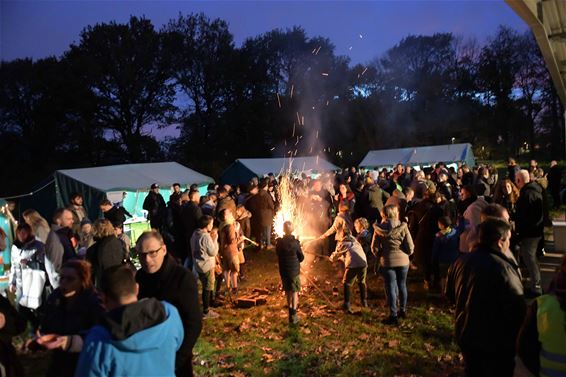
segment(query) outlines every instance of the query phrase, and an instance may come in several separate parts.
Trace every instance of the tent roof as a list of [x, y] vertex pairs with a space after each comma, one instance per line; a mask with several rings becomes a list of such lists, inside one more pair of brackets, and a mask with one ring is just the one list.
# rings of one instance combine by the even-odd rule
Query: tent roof
[[409, 164], [425, 164], [439, 162], [448, 162], [467, 161], [474, 158], [470, 143], [463, 144], [454, 144], [419, 147], [414, 147], [394, 149], [369, 151], [363, 160], [359, 165], [363, 167], [380, 166], [387, 166], [394, 165], [398, 163]]
[[294, 171], [306, 171], [310, 170], [323, 171], [330, 171], [339, 169], [338, 167], [323, 159], [315, 156], [309, 157], [277, 158], [238, 159], [237, 162], [239, 162], [251, 171], [259, 176], [262, 176], [271, 173], [277, 175], [281, 172], [291, 169]]
[[105, 192], [109, 191], [128, 190], [148, 189], [152, 183], [157, 183], [162, 186], [168, 186], [176, 182], [182, 185], [190, 184], [213, 183], [213, 179], [175, 162], [162, 162], [158, 163], [146, 163], [117, 165], [77, 169], [58, 170], [59, 173]]

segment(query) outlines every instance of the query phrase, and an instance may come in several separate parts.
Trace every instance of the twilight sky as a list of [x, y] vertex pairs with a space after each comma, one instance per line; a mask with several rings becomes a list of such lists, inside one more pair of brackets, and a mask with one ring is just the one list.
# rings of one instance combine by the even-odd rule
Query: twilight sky
[[212, 18], [222, 18], [228, 22], [238, 47], [246, 38], [278, 28], [287, 28], [296, 25], [302, 26], [310, 36], [318, 35], [329, 38], [336, 46], [336, 54], [350, 56], [353, 63], [365, 63], [379, 55], [409, 34], [431, 34], [435, 32], [450, 32], [467, 37], [477, 37], [481, 43], [502, 23], [522, 31], [528, 29], [522, 20], [501, 0], [482, 1], [476, 0], [464, 1], [456, 0], [434, 1], [260, 1], [130, 1], [76, 0], [59, 1], [41, 0], [0, 0], [0, 60], [10, 60], [18, 58], [31, 57], [35, 59], [63, 53], [71, 43], [79, 41], [79, 33], [87, 25], [114, 20], [120, 22], [126, 22], [130, 15], [145, 16], [152, 20], [157, 29], [180, 13], [203, 12]]

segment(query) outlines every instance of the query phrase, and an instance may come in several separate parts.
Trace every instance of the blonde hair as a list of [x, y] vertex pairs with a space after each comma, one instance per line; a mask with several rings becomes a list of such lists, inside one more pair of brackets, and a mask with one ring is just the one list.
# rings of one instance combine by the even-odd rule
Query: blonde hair
[[32, 229], [33, 234], [36, 235], [37, 229], [42, 227], [49, 229], [49, 224], [36, 210], [32, 209], [26, 209], [22, 215], [25, 221]]
[[354, 221], [355, 225], [356, 223], [360, 224], [361, 227], [366, 230], [369, 229], [369, 223], [367, 219], [363, 217], [359, 218], [358, 218]]
[[115, 235], [115, 232], [114, 227], [110, 221], [106, 219], [100, 219], [96, 220], [93, 227], [94, 227], [94, 237], [101, 238], [109, 236]]
[[399, 215], [399, 210], [397, 206], [395, 205], [388, 205], [384, 207], [383, 211], [387, 219], [398, 219]]

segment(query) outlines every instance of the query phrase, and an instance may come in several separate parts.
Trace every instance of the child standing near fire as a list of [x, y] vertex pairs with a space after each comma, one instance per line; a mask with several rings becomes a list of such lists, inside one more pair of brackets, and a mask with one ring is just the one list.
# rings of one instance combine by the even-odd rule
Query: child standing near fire
[[283, 288], [287, 298], [289, 314], [289, 321], [292, 325], [298, 323], [299, 319], [297, 313], [299, 294], [301, 288], [300, 275], [300, 264], [304, 259], [304, 255], [299, 241], [293, 236], [294, 226], [290, 221], [286, 221], [283, 226], [284, 236], [278, 239], [276, 245], [276, 251], [278, 258], [278, 264]]
[[367, 259], [362, 246], [352, 234], [350, 228], [345, 225], [338, 229], [337, 234], [341, 234], [341, 238], [337, 240], [338, 242], [335, 250], [330, 257], [331, 262], [343, 260], [345, 267], [345, 271], [343, 277], [344, 301], [343, 308], [348, 314], [353, 314], [350, 301], [351, 291], [351, 287], [357, 280], [360, 292], [361, 306], [365, 308], [368, 307], [367, 298], [366, 275], [367, 277]]

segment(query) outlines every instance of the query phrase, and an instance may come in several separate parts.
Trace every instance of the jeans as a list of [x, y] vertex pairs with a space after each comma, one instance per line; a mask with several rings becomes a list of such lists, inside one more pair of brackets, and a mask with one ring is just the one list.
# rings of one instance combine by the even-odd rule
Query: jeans
[[540, 269], [538, 263], [536, 254], [537, 252], [537, 247], [541, 237], [531, 237], [527, 238], [520, 239], [520, 255], [524, 262], [526, 266], [529, 273], [530, 279], [530, 289], [534, 292], [541, 293], [541, 280]]
[[271, 246], [271, 234], [272, 228], [271, 224], [269, 225], [262, 226], [261, 231], [262, 229], [261, 239], [260, 241], [267, 247]]
[[402, 312], [406, 311], [407, 297], [407, 290], [406, 283], [409, 266], [404, 266], [400, 267], [383, 267], [382, 272], [385, 282], [385, 289], [391, 317], [397, 317], [397, 301], [399, 298], [400, 309]]

